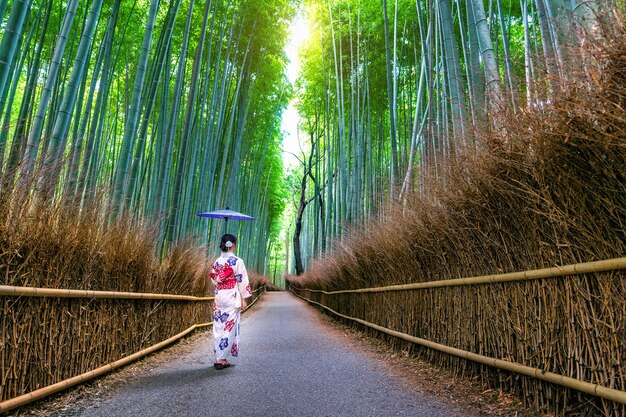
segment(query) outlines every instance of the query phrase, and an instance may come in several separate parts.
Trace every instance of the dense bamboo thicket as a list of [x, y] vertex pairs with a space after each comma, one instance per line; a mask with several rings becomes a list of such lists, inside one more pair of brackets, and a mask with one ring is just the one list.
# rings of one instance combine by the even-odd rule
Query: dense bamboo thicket
[[[374, 222], [365, 230], [353, 230], [349, 238], [335, 244], [333, 252], [317, 261], [304, 276], [289, 280], [297, 288], [348, 289], [484, 275], [620, 257], [626, 252], [626, 34], [622, 24], [613, 26], [597, 43], [586, 44], [578, 56], [584, 70], [568, 79], [551, 101], [502, 118], [500, 128], [477, 134], [477, 152], [449, 163], [446, 175], [425, 185], [425, 192], [392, 209], [385, 222]], [[302, 292], [341, 313], [453, 347], [524, 364], [620, 390], [626, 390], [626, 275], [621, 271], [535, 281], [383, 293], [325, 295]], [[590, 415], [623, 416], [626, 406], [416, 347], [408, 348], [459, 375], [478, 376], [494, 387], [519, 393], [530, 407], [560, 415]], [[407, 348], [406, 342], [388, 341], [397, 348]]]
[[[109, 225], [105, 211], [95, 205], [79, 213], [59, 205], [41, 206], [35, 211], [27, 202], [21, 207], [15, 200], [0, 198], [0, 284], [17, 286], [179, 294], [202, 296], [212, 296], [213, 292], [208, 275], [208, 266], [205, 249], [183, 244], [171, 248], [162, 263], [155, 255], [156, 231], [138, 227], [129, 221]], [[169, 338], [194, 324], [211, 322], [213, 302], [201, 301], [75, 299], [1, 296], [0, 301], [0, 402], [97, 368]], [[252, 287], [257, 288], [267, 282], [265, 278], [251, 274]]]
[[100, 190], [107, 190], [109, 202], [106, 207], [112, 222], [125, 215], [129, 220], [158, 222], [157, 239], [161, 250], [188, 238], [204, 245], [222, 232], [223, 223], [197, 218], [196, 213], [228, 207], [257, 217], [256, 224], [244, 223], [236, 232], [244, 236], [240, 250], [257, 270], [263, 271], [270, 242], [277, 238], [282, 208], [282, 163], [280, 155], [280, 113], [291, 93], [282, 73], [287, 61], [282, 50], [286, 37], [286, 26], [294, 10], [290, 1], [252, 2], [237, 0], [143, 0], [133, 1], [111, 0], [69, 1], [62, 4], [56, 0], [0, 1], [0, 188], [5, 192], [28, 189], [32, 197], [43, 202], [60, 201], [87, 208]]
[[568, 77], [580, 62], [577, 48], [585, 49], [589, 41], [595, 38], [601, 24], [619, 24], [617, 16], [624, 11], [624, 3], [605, 0], [499, 0], [495, 1], [413, 0], [305, 0], [312, 35], [301, 52], [302, 71], [297, 82], [301, 128], [308, 140], [309, 158], [303, 158], [294, 183], [294, 211], [296, 215], [293, 240], [294, 268], [297, 275], [306, 270], [312, 260], [330, 249], [330, 241], [342, 238], [347, 225], [359, 224], [368, 228], [367, 220], [375, 216], [382, 218], [387, 215], [388, 202], [409, 200], [413, 194], [428, 191], [427, 177], [444, 178], [450, 162], [478, 148], [480, 140], [475, 133], [487, 125], [498, 127], [502, 122], [498, 116], [507, 109], [514, 113], [555, 101], [559, 93], [558, 78]]

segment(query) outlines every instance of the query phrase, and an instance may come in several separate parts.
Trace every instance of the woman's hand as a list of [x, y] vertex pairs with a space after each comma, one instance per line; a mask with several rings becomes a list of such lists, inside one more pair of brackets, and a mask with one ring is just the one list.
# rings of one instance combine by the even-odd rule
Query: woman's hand
[[247, 308], [247, 303], [245, 299], [245, 298], [242, 297], [241, 308], [241, 310], [242, 312], [246, 310]]

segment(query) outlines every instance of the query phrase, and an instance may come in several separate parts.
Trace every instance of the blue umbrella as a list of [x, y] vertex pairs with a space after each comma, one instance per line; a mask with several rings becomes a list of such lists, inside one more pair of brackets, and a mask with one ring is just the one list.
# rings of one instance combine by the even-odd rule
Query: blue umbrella
[[198, 217], [213, 218], [220, 218], [225, 220], [225, 231], [226, 229], [227, 223], [229, 219], [238, 220], [254, 220], [255, 218], [229, 209], [229, 206], [224, 210], [219, 210], [197, 214]]

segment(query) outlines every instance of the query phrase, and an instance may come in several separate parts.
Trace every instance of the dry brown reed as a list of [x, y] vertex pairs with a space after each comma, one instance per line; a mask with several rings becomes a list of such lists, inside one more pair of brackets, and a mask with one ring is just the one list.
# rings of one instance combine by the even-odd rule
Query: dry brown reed
[[[63, 202], [33, 202], [28, 195], [17, 191], [0, 193], [0, 284], [20, 286], [109, 291], [165, 293], [205, 296], [214, 294], [208, 276], [208, 266], [204, 250], [185, 242], [172, 248], [161, 263], [155, 255], [155, 233], [149, 227], [124, 219], [114, 224], [109, 224], [103, 200], [81, 210]], [[100, 367], [162, 341], [194, 324], [211, 321], [212, 302], [46, 298], [20, 297], [0, 297], [0, 402]], [[263, 284], [263, 278], [254, 276], [250, 278], [253, 289]]]
[[[523, 110], [508, 117], [502, 130], [481, 132], [479, 151], [456, 160], [443, 180], [426, 184], [427, 192], [402, 206], [393, 207], [384, 221], [368, 225], [367, 231], [355, 230], [326, 257], [317, 261], [305, 275], [288, 279], [294, 287], [330, 290], [362, 288], [502, 273], [619, 257], [626, 255], [626, 33], [622, 24], [599, 44], [589, 48], [585, 72], [565, 83], [557, 99], [541, 108]], [[396, 292], [328, 295], [299, 290], [295, 291], [343, 314], [449, 346], [515, 362], [626, 391], [626, 277], [623, 271], [533, 281]], [[560, 415], [586, 415], [625, 416], [626, 406], [414, 346], [364, 329], [386, 340], [395, 348], [411, 350], [459, 375], [478, 376], [488, 385], [519, 394], [530, 408]]]

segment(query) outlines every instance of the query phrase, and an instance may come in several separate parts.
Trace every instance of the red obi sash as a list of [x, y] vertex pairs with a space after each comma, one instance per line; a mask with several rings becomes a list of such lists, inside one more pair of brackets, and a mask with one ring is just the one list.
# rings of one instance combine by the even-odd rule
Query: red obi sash
[[216, 286], [218, 290], [231, 289], [235, 288], [236, 282], [233, 269], [228, 265], [214, 265], [211, 270], [211, 272], [209, 275], [212, 281]]
[[220, 290], [224, 290], [231, 289], [235, 288], [235, 287], [237, 283], [236, 279], [233, 278], [223, 282], [217, 283], [217, 289]]

